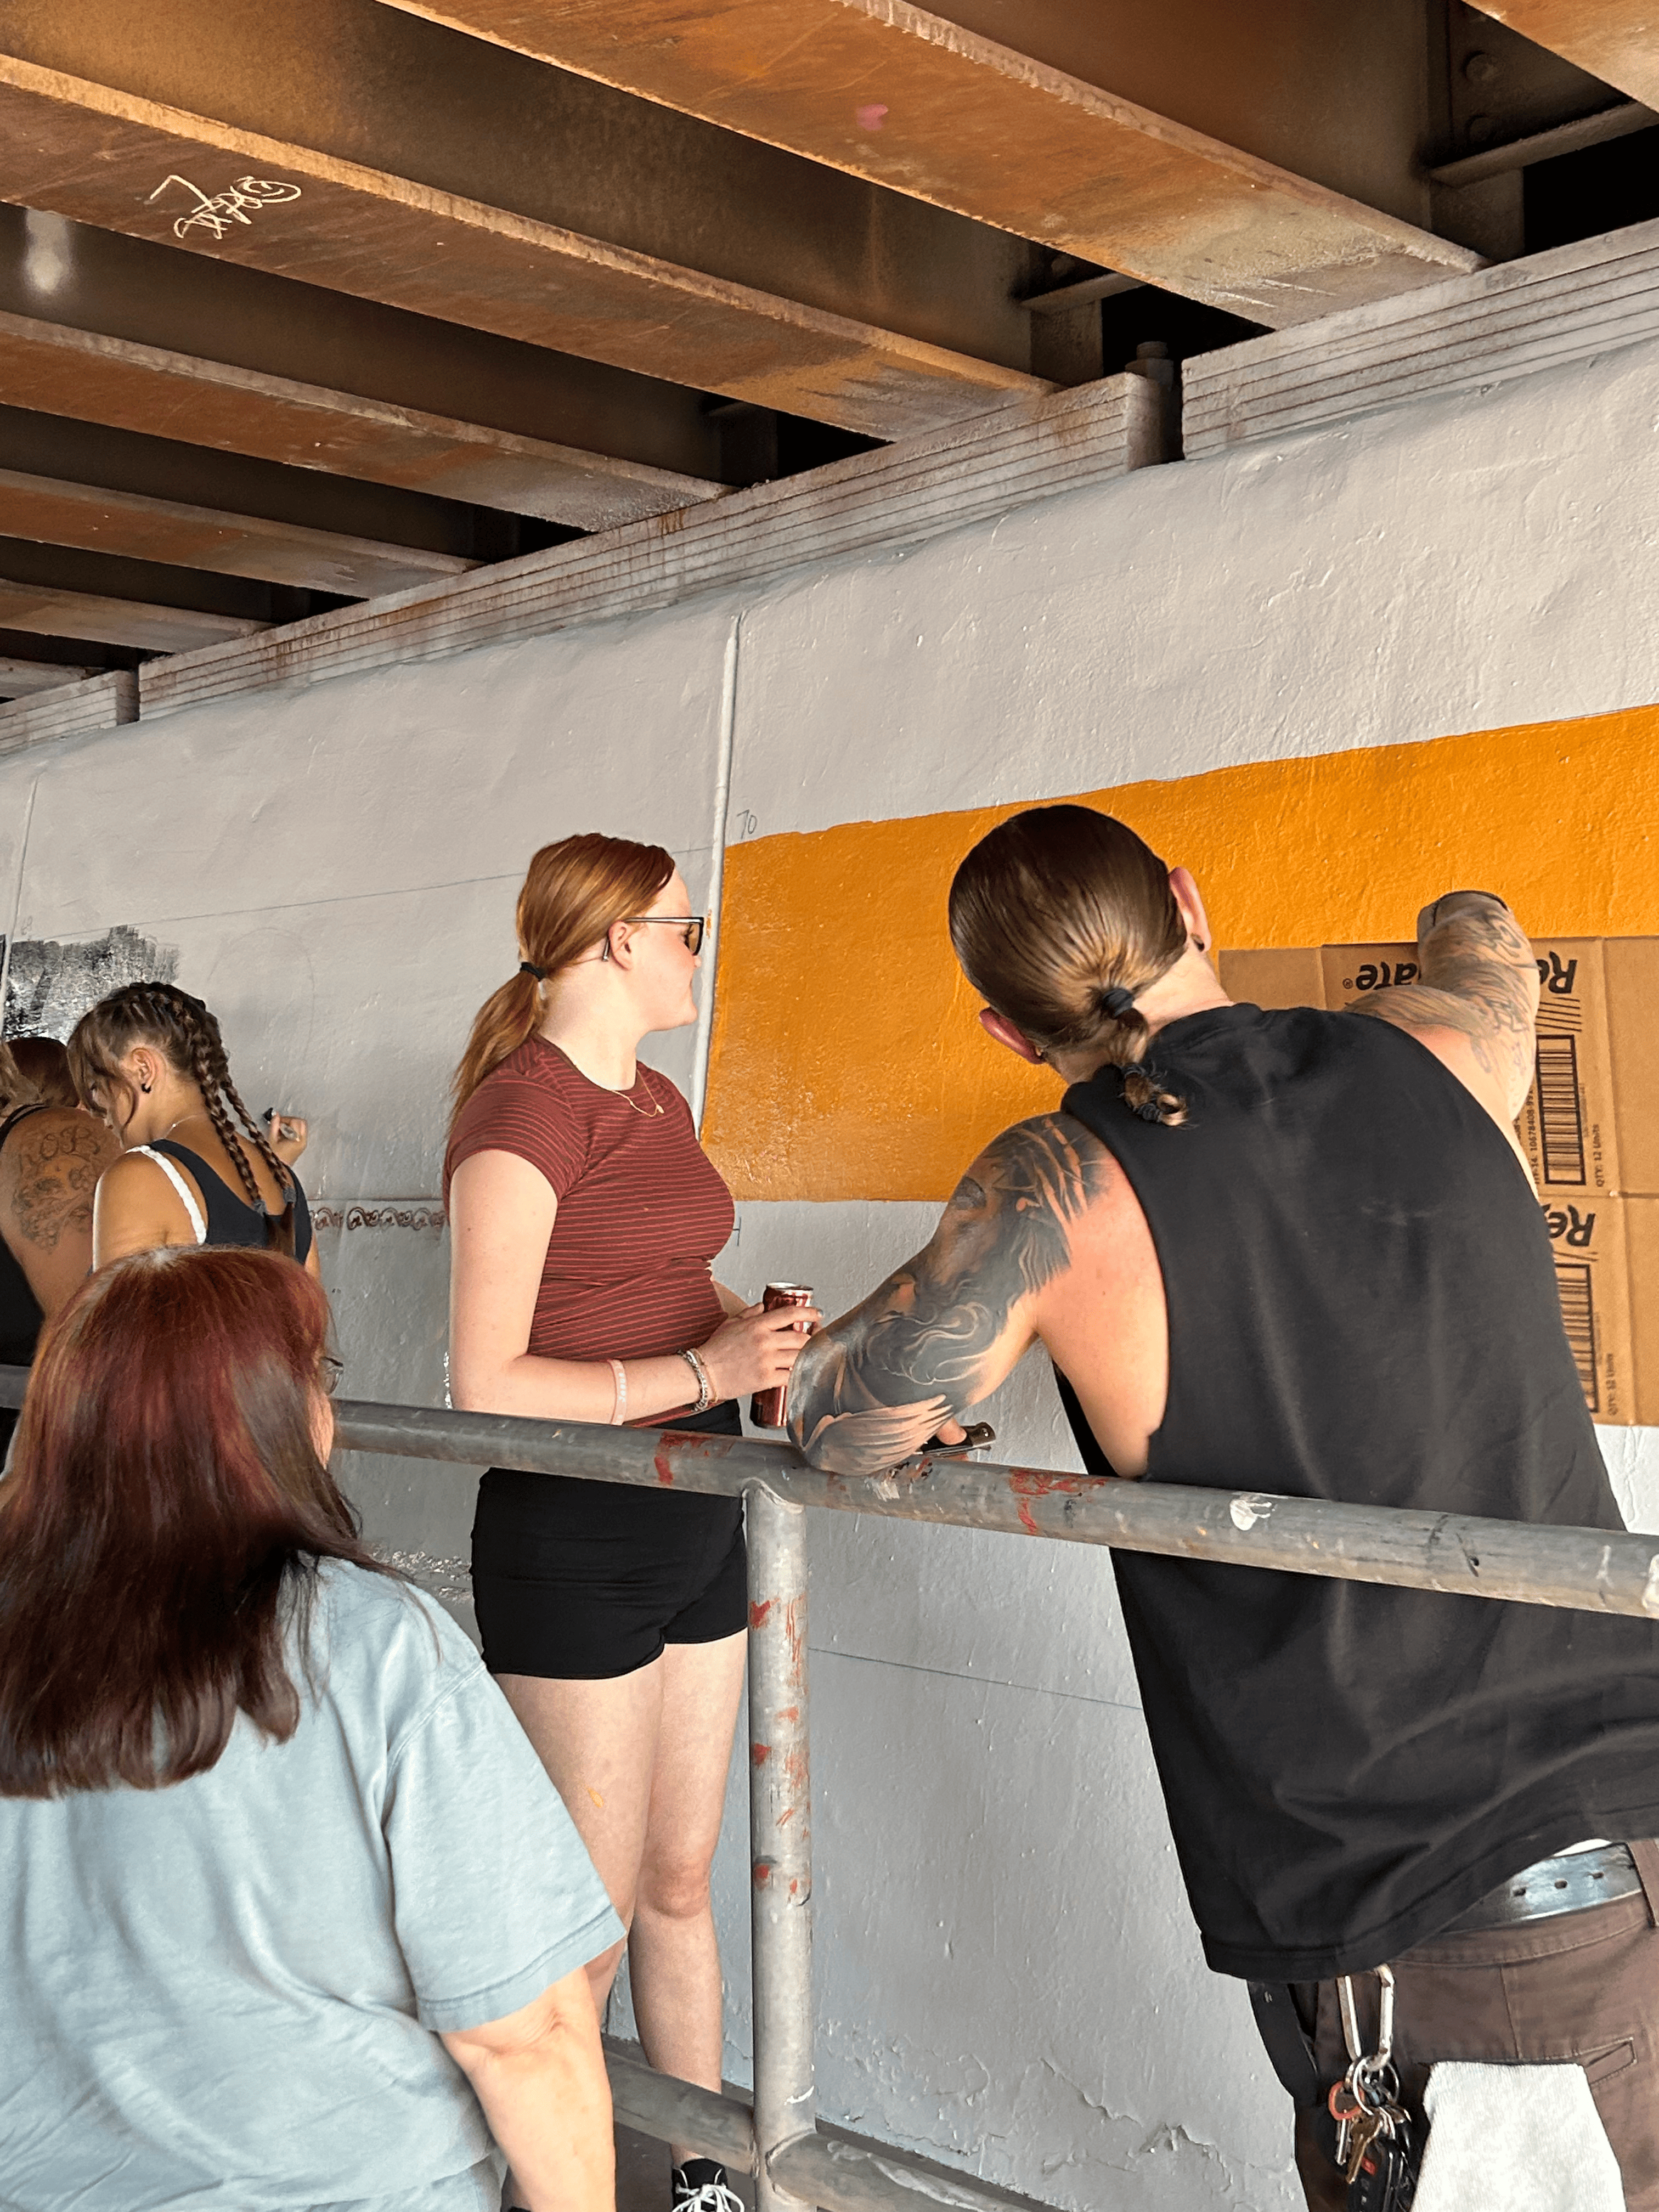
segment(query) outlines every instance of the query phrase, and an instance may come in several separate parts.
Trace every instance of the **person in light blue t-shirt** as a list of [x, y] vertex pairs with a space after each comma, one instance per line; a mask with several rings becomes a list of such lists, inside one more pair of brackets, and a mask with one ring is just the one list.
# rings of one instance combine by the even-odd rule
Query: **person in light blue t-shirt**
[[434, 1605], [372, 1559], [325, 1466], [333, 1426], [321, 1385], [327, 1318], [321, 1290], [290, 1260], [246, 1249], [210, 1249], [137, 1255], [94, 1276], [48, 1328], [0, 1498], [0, 1855], [8, 1889], [0, 1942], [0, 2206], [15, 2212], [495, 2212], [506, 2154], [530, 2212], [609, 2212], [614, 2202], [610, 2101], [586, 1964], [623, 1936], [604, 1889], [544, 1771], [468, 1642]]

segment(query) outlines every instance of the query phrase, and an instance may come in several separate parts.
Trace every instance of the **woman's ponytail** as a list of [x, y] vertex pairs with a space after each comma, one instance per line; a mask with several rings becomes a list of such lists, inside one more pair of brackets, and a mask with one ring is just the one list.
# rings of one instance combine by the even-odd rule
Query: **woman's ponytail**
[[521, 1047], [538, 1026], [541, 1017], [541, 985], [527, 967], [522, 964], [519, 971], [485, 1001], [474, 1018], [465, 1050], [453, 1081], [456, 1112], [485, 1078]]

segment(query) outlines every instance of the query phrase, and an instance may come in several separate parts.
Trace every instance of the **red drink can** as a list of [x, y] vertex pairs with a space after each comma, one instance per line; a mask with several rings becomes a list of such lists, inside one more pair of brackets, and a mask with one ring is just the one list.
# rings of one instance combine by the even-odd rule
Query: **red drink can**
[[[780, 1429], [784, 1424], [786, 1386], [780, 1385], [752, 1395], [749, 1416], [753, 1426]], [[765, 1289], [763, 1300], [763, 1310], [769, 1311], [789, 1306], [811, 1306], [816, 1297], [812, 1286], [795, 1284], [769, 1284]], [[803, 1334], [812, 1333], [810, 1322], [798, 1324]]]

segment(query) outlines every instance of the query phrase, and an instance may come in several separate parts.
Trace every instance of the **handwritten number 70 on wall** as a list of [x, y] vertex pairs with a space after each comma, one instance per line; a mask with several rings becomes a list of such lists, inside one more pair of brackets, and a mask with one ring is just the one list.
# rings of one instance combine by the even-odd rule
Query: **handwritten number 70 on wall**
[[183, 241], [192, 228], [198, 227], [210, 232], [216, 240], [222, 240], [233, 222], [251, 228], [252, 212], [270, 205], [297, 200], [302, 194], [298, 185], [246, 176], [217, 195], [208, 196], [189, 179], [170, 173], [148, 198], [151, 204], [171, 187], [178, 186], [192, 196], [197, 205], [173, 221], [173, 234]]

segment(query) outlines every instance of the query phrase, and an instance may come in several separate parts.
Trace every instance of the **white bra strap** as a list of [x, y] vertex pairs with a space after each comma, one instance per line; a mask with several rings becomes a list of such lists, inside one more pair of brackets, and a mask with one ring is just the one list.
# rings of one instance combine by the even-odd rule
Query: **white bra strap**
[[164, 1171], [183, 1204], [190, 1219], [198, 1245], [204, 1245], [207, 1241], [207, 1227], [199, 1206], [183, 1176], [173, 1162], [164, 1155], [146, 1146], [132, 1147], [135, 1154], [150, 1160]]

